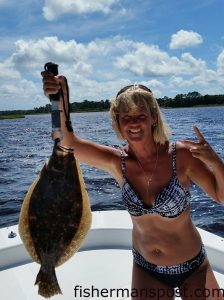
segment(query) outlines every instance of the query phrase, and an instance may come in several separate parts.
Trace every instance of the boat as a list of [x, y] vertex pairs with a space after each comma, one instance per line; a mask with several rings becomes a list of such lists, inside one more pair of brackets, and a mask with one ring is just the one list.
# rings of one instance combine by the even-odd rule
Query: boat
[[[92, 213], [93, 216], [91, 228], [84, 243], [78, 252], [68, 261], [56, 269], [57, 278], [63, 294], [51, 297], [52, 300], [91, 299], [131, 299], [131, 285], [132, 263], [132, 226], [131, 219], [127, 211], [119, 210], [113, 210], [111, 211], [96, 211]], [[21, 240], [18, 233], [18, 225], [0, 229], [0, 291], [1, 299], [6, 300], [39, 300], [44, 299], [42, 296], [38, 295], [37, 286], [34, 286], [35, 279], [39, 269], [39, 265], [32, 261]], [[199, 228], [197, 228], [201, 236], [217, 280], [221, 288], [224, 289], [224, 238], [223, 238]]]

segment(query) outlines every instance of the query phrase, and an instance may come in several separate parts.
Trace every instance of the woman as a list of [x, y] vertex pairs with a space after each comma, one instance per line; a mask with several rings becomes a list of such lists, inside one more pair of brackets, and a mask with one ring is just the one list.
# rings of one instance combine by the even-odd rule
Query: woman
[[[133, 224], [133, 264], [132, 289], [140, 292], [135, 295], [134, 299], [174, 299], [174, 288], [179, 287], [182, 299], [187, 299], [191, 295], [191, 299], [224, 299], [220, 296], [215, 298], [202, 292], [206, 289], [218, 289], [219, 287], [207, 258], [206, 253], [199, 234], [192, 222], [190, 216], [190, 195], [189, 191], [190, 181], [196, 183], [217, 202], [224, 204], [224, 165], [221, 159], [208, 144], [198, 129], [194, 127], [199, 142], [184, 141], [175, 143], [169, 141], [169, 128], [163, 119], [157, 103], [152, 93], [147, 87], [140, 85], [131, 85], [120, 90], [115, 99], [112, 101], [110, 111], [112, 119], [112, 124], [119, 138], [126, 140], [128, 144], [121, 150], [106, 146], [93, 143], [83, 139], [68, 131], [65, 126], [66, 119], [64, 111], [61, 115], [63, 137], [62, 145], [74, 149], [77, 158], [83, 162], [105, 170], [113, 176], [121, 188], [123, 200], [131, 216]], [[50, 72], [42, 72], [45, 96], [58, 92], [61, 85], [66, 98], [65, 82], [62, 76], [53, 77]], [[145, 290], [150, 291], [150, 295], [143, 295]], [[63, 104], [60, 109], [63, 111]]]

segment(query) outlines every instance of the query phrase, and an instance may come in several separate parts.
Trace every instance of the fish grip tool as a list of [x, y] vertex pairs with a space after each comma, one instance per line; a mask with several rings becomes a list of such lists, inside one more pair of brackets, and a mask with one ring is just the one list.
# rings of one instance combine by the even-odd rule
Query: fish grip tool
[[[63, 107], [66, 119], [66, 120], [65, 124], [68, 131], [71, 132], [73, 131], [72, 125], [70, 119], [70, 108], [69, 93], [69, 89], [66, 77], [64, 77], [64, 78], [66, 85], [68, 104], [68, 112], [66, 112], [65, 97], [61, 86], [60, 90], [55, 94], [53, 94], [49, 95], [49, 96], [51, 103], [51, 110], [52, 130], [52, 137], [55, 142], [56, 146], [63, 138], [61, 127], [61, 122], [60, 115], [61, 111], [59, 107], [60, 96], [62, 96], [63, 102]], [[58, 65], [54, 63], [51, 62], [47, 62], [44, 67], [45, 71], [47, 71], [51, 72], [54, 76], [58, 76]]]

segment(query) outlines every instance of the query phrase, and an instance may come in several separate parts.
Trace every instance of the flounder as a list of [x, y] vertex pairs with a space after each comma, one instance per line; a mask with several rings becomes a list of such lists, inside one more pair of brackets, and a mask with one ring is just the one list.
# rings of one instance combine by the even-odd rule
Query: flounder
[[59, 146], [55, 146], [52, 155], [49, 160], [44, 166], [36, 180], [33, 182], [26, 195], [21, 208], [19, 223], [19, 230], [20, 236], [26, 248], [34, 261], [41, 264], [40, 270], [37, 276], [35, 284], [39, 286], [38, 293], [47, 298], [62, 293], [56, 278], [55, 267], [59, 266], [69, 259], [81, 246], [89, 230], [91, 223], [91, 213], [90, 204], [79, 164], [77, 160], [72, 153]]

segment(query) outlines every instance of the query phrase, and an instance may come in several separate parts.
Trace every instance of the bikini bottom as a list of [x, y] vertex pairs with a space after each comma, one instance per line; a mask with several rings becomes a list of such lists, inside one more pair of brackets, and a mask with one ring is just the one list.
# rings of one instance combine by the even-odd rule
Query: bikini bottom
[[143, 256], [133, 248], [132, 253], [133, 251], [133, 257], [136, 264], [137, 264], [148, 271], [149, 271], [149, 273], [160, 281], [173, 288], [180, 287], [183, 283], [192, 273], [196, 271], [206, 258], [206, 251], [204, 245], [202, 244], [201, 248], [198, 254], [193, 258], [183, 263], [182, 263], [175, 265], [167, 266], [161, 265], [163, 266], [153, 264], [145, 260]]

